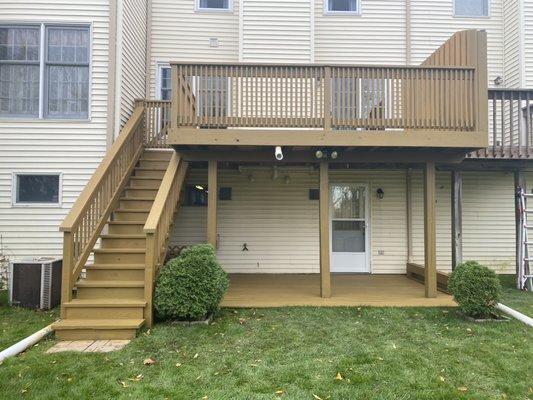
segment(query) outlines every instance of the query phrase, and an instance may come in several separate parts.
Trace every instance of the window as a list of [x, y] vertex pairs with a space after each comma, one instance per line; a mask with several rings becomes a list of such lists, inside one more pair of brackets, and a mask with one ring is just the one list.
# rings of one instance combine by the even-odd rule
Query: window
[[60, 173], [54, 173], [39, 174], [34, 173], [14, 173], [13, 204], [16, 205], [60, 205]]
[[218, 199], [221, 201], [228, 201], [232, 200], [232, 188], [230, 187], [221, 187], [219, 190], [219, 194]]
[[21, 117], [39, 117], [39, 79], [40, 69], [39, 65], [40, 55], [40, 27], [13, 27], [1, 26], [0, 31], [0, 116]]
[[231, 5], [230, 0], [197, 0], [197, 10], [231, 10]]
[[207, 206], [208, 196], [207, 187], [202, 185], [188, 185], [185, 189], [185, 201], [184, 205], [189, 206]]
[[172, 90], [171, 83], [171, 68], [169, 67], [161, 67], [160, 78], [160, 96], [161, 100], [171, 100], [172, 93], [171, 90]]
[[454, 0], [454, 15], [461, 17], [489, 17], [489, 0]]
[[18, 117], [68, 119], [87, 119], [89, 104], [89, 71], [90, 53], [89, 26], [61, 26], [40, 24], [42, 25], [12, 26], [0, 25], [0, 117]]
[[325, 0], [325, 12], [333, 14], [338, 13], [344, 14], [345, 13], [356, 14], [360, 14], [359, 0]]

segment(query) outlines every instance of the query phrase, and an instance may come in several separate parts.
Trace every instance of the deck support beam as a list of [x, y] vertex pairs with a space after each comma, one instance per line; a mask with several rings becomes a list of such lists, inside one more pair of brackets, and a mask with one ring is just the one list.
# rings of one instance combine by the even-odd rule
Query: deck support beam
[[217, 161], [208, 161], [208, 189], [207, 229], [207, 242], [217, 249], [217, 205], [218, 181], [217, 177], [218, 173], [218, 168]]
[[413, 243], [412, 239], [413, 231], [413, 217], [412, 194], [412, 170], [408, 169], [406, 172], [406, 225], [407, 247], [407, 262], [410, 263], [413, 261]]
[[456, 266], [463, 262], [462, 253], [462, 171], [451, 171], [451, 215], [452, 219], [451, 224], [452, 238], [452, 270], [454, 270]]
[[434, 161], [430, 161], [425, 164], [424, 173], [424, 227], [425, 271], [425, 296], [428, 298], [433, 298], [437, 296], [437, 281], [436, 258], [436, 170]]
[[319, 175], [319, 221], [320, 243], [320, 267], [321, 297], [326, 298], [331, 297], [330, 255], [330, 249], [329, 202], [329, 166], [327, 161], [320, 162]]

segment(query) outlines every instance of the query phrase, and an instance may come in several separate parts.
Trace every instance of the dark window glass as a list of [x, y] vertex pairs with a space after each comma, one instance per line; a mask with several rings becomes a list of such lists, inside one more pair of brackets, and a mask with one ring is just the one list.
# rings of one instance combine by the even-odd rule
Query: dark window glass
[[185, 191], [185, 206], [207, 206], [208, 199], [207, 194], [207, 188], [202, 185], [189, 185], [191, 186], [186, 186]]
[[229, 0], [200, 0], [199, 5], [200, 3], [200, 8], [215, 9], [229, 9]]
[[309, 189], [309, 200], [319, 200], [319, 189]]
[[224, 201], [228, 201], [232, 199], [232, 188], [230, 187], [221, 187], [219, 190], [219, 200]]
[[171, 69], [169, 68], [162, 68], [161, 71], [161, 99], [164, 100], [171, 100], [172, 91], [171, 80]]
[[16, 203], [59, 203], [59, 175], [17, 175], [17, 184]]
[[328, 0], [328, 11], [354, 12], [357, 12], [357, 0]]

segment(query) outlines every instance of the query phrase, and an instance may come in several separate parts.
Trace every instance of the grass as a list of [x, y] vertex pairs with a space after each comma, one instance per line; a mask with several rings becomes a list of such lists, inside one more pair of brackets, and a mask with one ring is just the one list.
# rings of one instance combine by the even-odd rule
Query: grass
[[[18, 357], [7, 360], [0, 367], [0, 392], [4, 398], [17, 398], [166, 399], [311, 399], [455, 399], [532, 399], [533, 393], [530, 371], [533, 367], [533, 330], [518, 322], [475, 324], [458, 318], [453, 308], [280, 308], [264, 310], [222, 310], [214, 325], [186, 327], [169, 324], [158, 324], [150, 331], [143, 333], [122, 351], [106, 354], [44, 354], [45, 350], [54, 343], [50, 340]], [[147, 367], [142, 361], [150, 357], [157, 362]]]
[[502, 284], [503, 290], [503, 297], [501, 303], [533, 318], [533, 293], [529, 292], [521, 291], [516, 289], [516, 279], [514, 275], [500, 275], [500, 280]]
[[55, 321], [58, 317], [58, 313], [56, 310], [46, 311], [31, 310], [18, 307], [8, 307], [0, 305], [0, 350], [4, 349]]

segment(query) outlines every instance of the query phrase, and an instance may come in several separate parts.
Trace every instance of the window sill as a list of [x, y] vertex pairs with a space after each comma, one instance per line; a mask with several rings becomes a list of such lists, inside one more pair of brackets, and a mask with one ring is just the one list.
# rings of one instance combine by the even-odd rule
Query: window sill
[[357, 11], [324, 11], [323, 15], [326, 16], [349, 16], [358, 17], [362, 16], [362, 13]]
[[4, 117], [0, 117], [0, 123], [90, 123], [91, 119], [60, 119], [38, 118], [30, 118]]
[[196, 8], [195, 11], [195, 13], [214, 13], [229, 14], [233, 13], [234, 10], [232, 9], [219, 9], [211, 8], [213, 9], [207, 8]]
[[62, 208], [62, 205], [59, 203], [13, 203], [11, 208]]
[[453, 15], [453, 18], [458, 19], [490, 19], [491, 17], [490, 15], [488, 16], [479, 15], [479, 16], [460, 15]]

